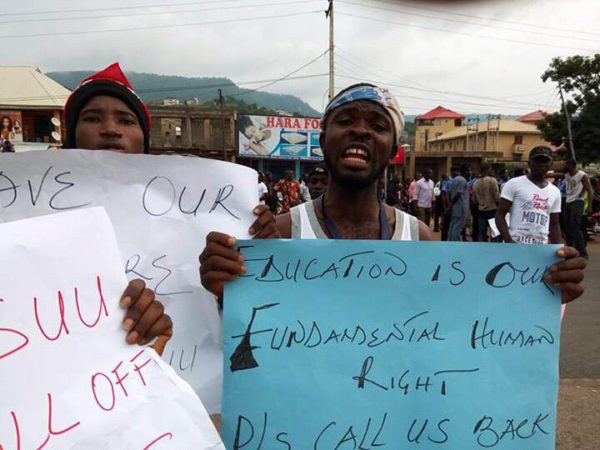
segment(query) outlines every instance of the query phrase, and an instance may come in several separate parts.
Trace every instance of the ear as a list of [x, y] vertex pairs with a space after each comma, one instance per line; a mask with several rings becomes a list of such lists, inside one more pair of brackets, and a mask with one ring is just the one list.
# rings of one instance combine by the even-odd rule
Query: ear
[[319, 135], [319, 142], [322, 152], [324, 152], [325, 134], [325, 128], [322, 128]]

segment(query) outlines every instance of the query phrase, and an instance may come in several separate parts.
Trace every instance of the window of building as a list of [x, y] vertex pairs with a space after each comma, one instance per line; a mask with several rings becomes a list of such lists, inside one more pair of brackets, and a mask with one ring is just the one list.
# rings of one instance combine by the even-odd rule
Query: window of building
[[514, 138], [514, 143], [515, 145], [519, 145], [523, 144], [523, 135], [515, 135]]
[[462, 119], [455, 119], [454, 124], [457, 128], [458, 127], [462, 126]]

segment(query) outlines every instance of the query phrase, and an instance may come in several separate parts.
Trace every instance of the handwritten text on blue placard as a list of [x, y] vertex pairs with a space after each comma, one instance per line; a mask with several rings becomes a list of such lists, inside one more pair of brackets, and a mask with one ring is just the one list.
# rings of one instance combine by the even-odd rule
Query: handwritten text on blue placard
[[246, 276], [226, 287], [224, 316], [225, 376], [223, 434], [227, 449], [264, 450], [292, 449], [345, 450], [433, 448], [448, 449], [554, 449], [557, 394], [560, 302], [558, 293], [543, 282], [543, 275], [555, 259], [555, 246], [319, 240], [289, 241], [240, 241], [248, 271]]

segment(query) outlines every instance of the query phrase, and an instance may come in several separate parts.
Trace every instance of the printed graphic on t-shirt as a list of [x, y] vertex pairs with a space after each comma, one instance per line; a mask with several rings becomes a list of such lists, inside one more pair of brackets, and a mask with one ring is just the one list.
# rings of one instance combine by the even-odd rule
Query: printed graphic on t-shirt
[[[518, 242], [533, 244], [543, 244], [547, 242], [547, 230], [549, 219], [548, 205], [549, 197], [544, 198], [537, 194], [534, 194], [533, 199], [521, 205], [521, 223], [524, 224], [516, 229], [521, 233], [514, 235], [513, 239]], [[527, 234], [520, 234], [523, 232], [527, 232]], [[532, 232], [535, 234], [530, 234]]]

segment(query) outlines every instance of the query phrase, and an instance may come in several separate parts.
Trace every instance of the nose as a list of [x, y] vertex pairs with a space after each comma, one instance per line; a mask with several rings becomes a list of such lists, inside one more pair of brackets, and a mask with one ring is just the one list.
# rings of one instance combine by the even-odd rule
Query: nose
[[122, 135], [119, 128], [118, 124], [115, 120], [111, 119], [107, 119], [102, 122], [102, 127], [100, 131], [100, 134], [105, 137], [121, 137]]
[[370, 138], [372, 134], [372, 130], [366, 120], [361, 119], [355, 121], [353, 126], [351, 132], [354, 136], [364, 138]]

